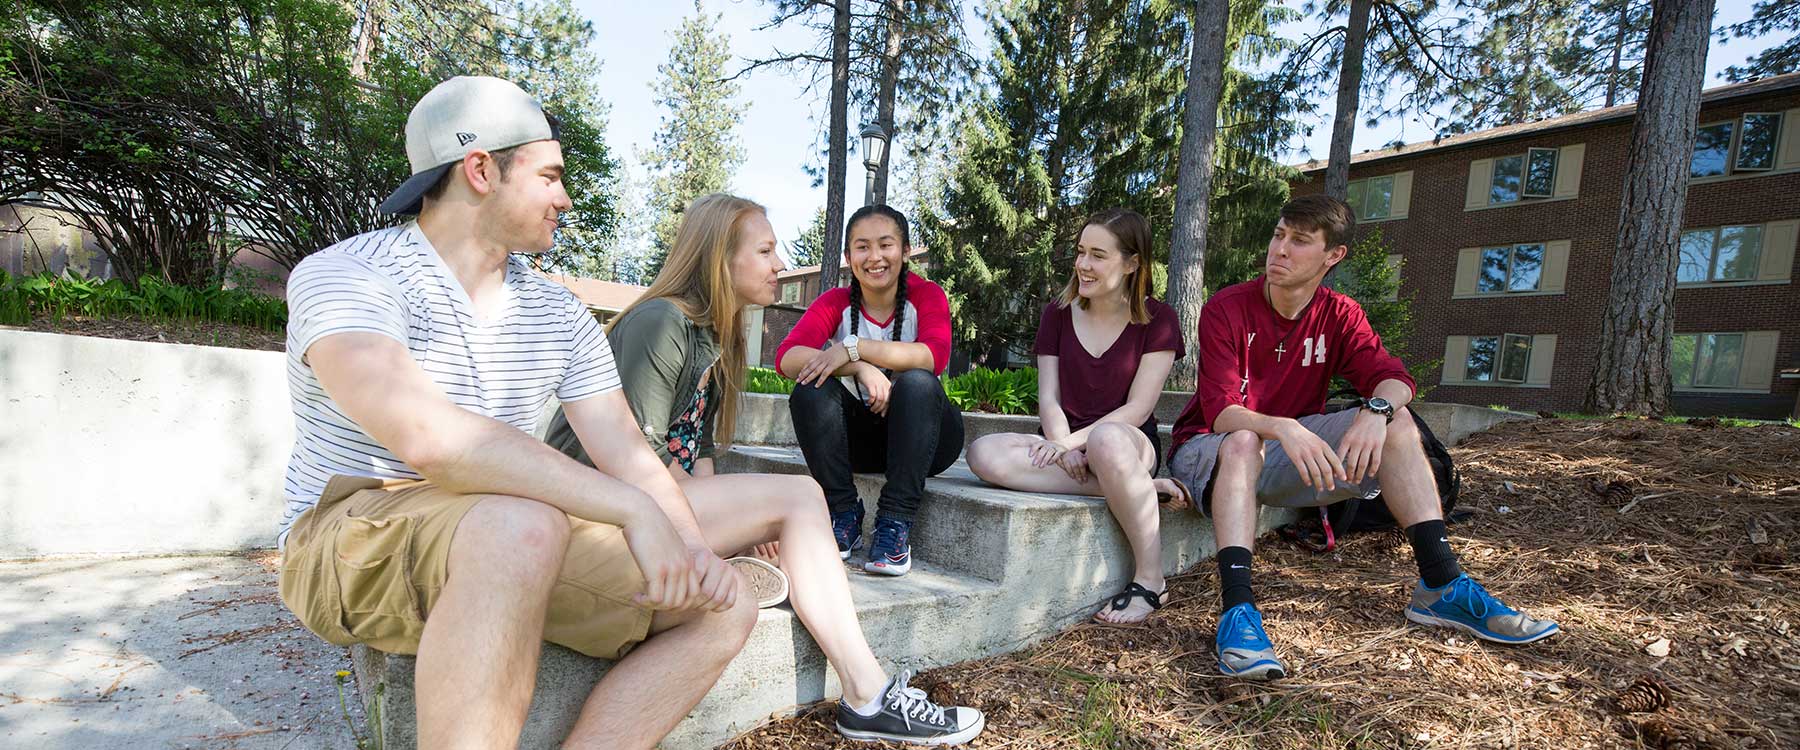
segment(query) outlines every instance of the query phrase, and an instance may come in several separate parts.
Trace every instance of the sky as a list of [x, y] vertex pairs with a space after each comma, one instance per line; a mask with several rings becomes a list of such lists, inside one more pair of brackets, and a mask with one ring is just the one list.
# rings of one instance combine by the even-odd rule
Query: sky
[[[804, 167], [813, 162], [830, 90], [823, 84], [808, 92], [811, 71], [786, 72], [765, 68], [741, 79], [739, 133], [747, 158], [732, 180], [731, 191], [764, 204], [778, 237], [784, 244], [802, 232], [826, 197], [823, 185], [815, 188]], [[602, 62], [598, 91], [610, 105], [605, 142], [620, 156], [631, 179], [640, 181], [645, 174], [637, 154], [650, 148], [664, 112], [653, 100], [658, 65], [666, 61], [675, 28], [695, 11], [692, 3], [678, 0], [575, 0], [575, 7], [594, 23], [596, 51]], [[703, 0], [705, 13], [722, 15], [717, 28], [729, 36], [733, 56], [732, 72], [751, 58], [812, 48], [816, 42], [813, 33], [795, 24], [788, 28], [760, 29], [772, 16], [771, 6], [759, 0]], [[1392, 118], [1375, 127], [1359, 126], [1352, 151], [1380, 148], [1397, 139], [1409, 142], [1428, 140], [1435, 134], [1426, 120]], [[1755, 40], [1714, 41], [1708, 55], [1706, 87], [1723, 84], [1719, 72], [1780, 39], [1773, 35]], [[1331, 107], [1328, 101], [1311, 120], [1312, 132], [1292, 143], [1282, 159], [1291, 164], [1325, 154], [1329, 143]], [[861, 205], [864, 174], [859, 153], [853, 153], [846, 177], [847, 211]], [[1714, 28], [1748, 18], [1753, 0], [1718, 0]], [[852, 137], [869, 117], [852, 109], [849, 126]], [[970, 15], [971, 36], [985, 36], [986, 30]], [[985, 60], [985, 40], [979, 52]]]

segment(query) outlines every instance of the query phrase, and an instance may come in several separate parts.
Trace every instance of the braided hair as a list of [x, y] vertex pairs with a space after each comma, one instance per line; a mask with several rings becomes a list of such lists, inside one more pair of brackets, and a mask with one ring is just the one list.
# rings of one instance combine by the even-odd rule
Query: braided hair
[[[875, 216], [886, 217], [894, 222], [898, 229], [902, 252], [901, 262], [898, 269], [898, 285], [896, 291], [895, 307], [890, 335], [892, 341], [900, 341], [905, 321], [905, 310], [908, 292], [908, 276], [907, 255], [911, 249], [908, 221], [901, 212], [885, 204], [873, 204], [864, 206], [853, 213], [846, 223], [845, 237], [847, 242], [852, 228], [860, 221]], [[860, 284], [852, 271], [849, 296], [851, 309], [851, 334], [860, 331], [863, 314], [863, 294]], [[849, 254], [847, 244], [845, 254]]]

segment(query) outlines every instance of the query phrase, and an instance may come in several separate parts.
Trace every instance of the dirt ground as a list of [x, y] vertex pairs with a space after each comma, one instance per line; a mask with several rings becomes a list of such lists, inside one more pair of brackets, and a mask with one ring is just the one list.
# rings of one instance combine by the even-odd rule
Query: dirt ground
[[[1461, 505], [1475, 514], [1451, 530], [1464, 568], [1510, 605], [1560, 622], [1565, 632], [1535, 645], [1509, 649], [1407, 624], [1400, 615], [1416, 573], [1409, 548], [1397, 532], [1354, 535], [1334, 554], [1319, 554], [1269, 536], [1259, 543], [1256, 589], [1272, 637], [1294, 674], [1275, 683], [1245, 684], [1218, 676], [1212, 657], [1218, 586], [1210, 563], [1171, 582], [1174, 600], [1142, 627], [1079, 626], [1025, 652], [934, 670], [920, 677], [935, 699], [977, 706], [989, 713], [989, 729], [973, 746], [994, 748], [1800, 748], [1800, 430], [1780, 425], [1732, 428], [1627, 420], [1542, 420], [1504, 424], [1452, 450], [1464, 474]], [[831, 730], [829, 706], [766, 726], [726, 746], [734, 750], [865, 747], [839, 741]]]
[[67, 316], [57, 319], [46, 316], [38, 316], [22, 330], [92, 336], [130, 340], [277, 351], [284, 350], [286, 333], [233, 324], [188, 320], [158, 321], [135, 318], [90, 318], [79, 316]]

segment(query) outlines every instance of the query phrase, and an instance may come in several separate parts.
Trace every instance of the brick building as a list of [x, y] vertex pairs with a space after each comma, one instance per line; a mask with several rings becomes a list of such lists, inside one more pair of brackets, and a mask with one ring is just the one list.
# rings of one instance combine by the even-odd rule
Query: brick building
[[[1412, 295], [1415, 325], [1412, 353], [1445, 359], [1428, 383], [1432, 400], [1527, 409], [1578, 410], [1591, 378], [1607, 299], [1634, 105], [1625, 105], [1358, 154], [1351, 161], [1349, 198], [1363, 229], [1380, 229], [1400, 265], [1402, 294]], [[1675, 302], [1674, 406], [1678, 413], [1777, 418], [1800, 412], [1800, 286], [1793, 281], [1793, 262], [1800, 225], [1800, 73], [1705, 90], [1685, 212]], [[1322, 191], [1324, 162], [1301, 164], [1302, 177], [1292, 185], [1296, 195]]]

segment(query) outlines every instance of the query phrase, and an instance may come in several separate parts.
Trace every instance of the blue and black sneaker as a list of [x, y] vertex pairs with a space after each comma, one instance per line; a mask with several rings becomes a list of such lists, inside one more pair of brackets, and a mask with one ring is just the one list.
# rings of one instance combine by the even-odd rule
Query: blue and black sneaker
[[1461, 575], [1439, 588], [1427, 588], [1422, 581], [1416, 583], [1405, 617], [1418, 624], [1455, 628], [1480, 639], [1507, 644], [1524, 644], [1543, 639], [1560, 631], [1559, 627], [1554, 621], [1536, 619], [1507, 607], [1467, 575]]
[[1222, 613], [1215, 640], [1219, 670], [1227, 676], [1261, 679], [1277, 679], [1285, 676], [1285, 669], [1277, 657], [1265, 630], [1260, 612], [1252, 603], [1246, 602], [1235, 606]]
[[841, 560], [848, 560], [854, 550], [863, 545], [862, 530], [864, 518], [864, 510], [860, 509], [831, 513], [833, 532]]
[[905, 575], [911, 568], [910, 543], [910, 522], [878, 516], [867, 561], [863, 567], [866, 572], [895, 576]]

